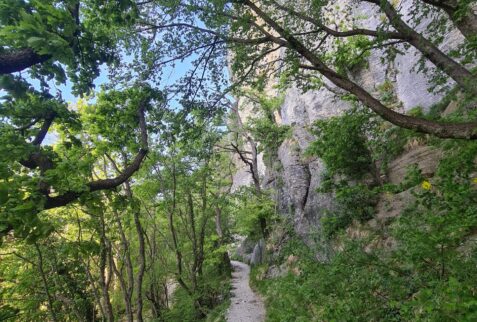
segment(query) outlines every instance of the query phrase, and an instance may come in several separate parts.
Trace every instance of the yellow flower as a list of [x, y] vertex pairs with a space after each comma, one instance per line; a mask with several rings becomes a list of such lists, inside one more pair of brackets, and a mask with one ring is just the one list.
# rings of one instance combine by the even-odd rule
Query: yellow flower
[[432, 186], [430, 182], [426, 180], [424, 180], [421, 185], [422, 188], [426, 190], [430, 190]]
[[472, 182], [475, 184], [477, 184], [477, 177], [476, 177], [472, 179]]

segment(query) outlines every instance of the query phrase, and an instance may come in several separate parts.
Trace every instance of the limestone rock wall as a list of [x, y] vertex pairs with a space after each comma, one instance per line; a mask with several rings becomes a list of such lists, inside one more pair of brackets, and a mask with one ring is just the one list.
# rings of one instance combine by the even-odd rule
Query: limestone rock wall
[[[319, 228], [320, 219], [327, 210], [333, 207], [333, 195], [319, 193], [315, 190], [320, 186], [322, 175], [325, 169], [322, 160], [306, 158], [303, 153], [314, 138], [307, 129], [314, 121], [338, 115], [351, 106], [338, 98], [335, 93], [342, 91], [327, 83], [327, 88], [303, 93], [300, 89], [293, 87], [286, 91], [284, 101], [280, 109], [278, 119], [281, 123], [292, 127], [292, 135], [281, 144], [272, 167], [267, 167], [260, 161], [260, 167], [263, 173], [262, 186], [275, 189], [279, 208], [283, 215], [290, 216], [298, 233], [305, 237]], [[400, 111], [405, 112], [417, 106], [427, 109], [442, 98], [439, 94], [428, 93], [428, 79], [424, 74], [416, 72], [414, 68], [419, 56], [415, 49], [411, 48], [402, 55], [398, 55], [394, 62], [387, 64], [381, 62], [381, 53], [374, 51], [369, 59], [369, 67], [351, 75], [358, 83], [378, 96], [378, 86], [388, 79], [393, 83], [395, 95], [400, 102]], [[360, 2], [352, 11], [359, 18], [364, 28], [376, 28], [382, 16], [368, 3]], [[442, 45], [443, 52], [453, 48], [464, 39], [458, 31], [453, 31]], [[239, 162], [239, 170], [234, 178], [234, 189], [251, 181], [249, 174]], [[409, 17], [413, 9], [413, 0], [400, 1], [400, 11], [404, 17]], [[422, 159], [433, 157], [433, 152], [420, 150], [407, 157]], [[255, 113], [243, 102], [239, 109], [246, 119]], [[394, 164], [397, 169], [410, 161], [397, 160]], [[395, 169], [396, 176], [401, 176], [401, 170]], [[343, 5], [347, 2], [339, 0], [335, 3]], [[423, 30], [426, 22], [424, 21], [419, 29]], [[269, 95], [275, 95], [272, 90]]]

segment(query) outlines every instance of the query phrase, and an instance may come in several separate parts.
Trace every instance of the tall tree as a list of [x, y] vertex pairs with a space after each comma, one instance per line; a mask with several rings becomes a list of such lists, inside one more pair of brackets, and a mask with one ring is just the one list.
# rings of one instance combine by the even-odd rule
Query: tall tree
[[[44, 99], [35, 93], [26, 93], [20, 98], [4, 102], [0, 113], [11, 122], [2, 124], [2, 157], [0, 161], [4, 170], [1, 174], [2, 179], [1, 186], [6, 196], [0, 202], [2, 211], [1, 230], [4, 235], [13, 229], [20, 236], [42, 234], [34, 228], [40, 223], [36, 214], [45, 209], [52, 209], [66, 205], [89, 193], [117, 187], [122, 184], [138, 170], [148, 151], [148, 143], [146, 119], [146, 110], [158, 104], [161, 96], [147, 88], [100, 94], [96, 104], [79, 106], [81, 113], [67, 108], [66, 104], [49, 99]], [[129, 154], [132, 159], [118, 174], [111, 178], [101, 177], [90, 180], [90, 170], [102, 153], [119, 153]], [[55, 122], [55, 148], [44, 142], [47, 134]], [[16, 176], [21, 176], [23, 180], [13, 180], [13, 184], [6, 184]], [[92, 155], [91, 150], [94, 146], [100, 154]], [[107, 119], [111, 122], [108, 126], [99, 125]], [[16, 147], [15, 153], [9, 153], [14, 143]]]
[[[237, 83], [242, 83], [246, 80], [255, 79], [247, 83], [257, 83], [280, 72], [285, 75], [301, 82], [306, 79], [305, 88], [315, 88], [317, 75], [321, 75], [336, 86], [352, 94], [362, 103], [386, 120], [398, 126], [434, 135], [443, 138], [476, 139], [476, 122], [454, 123], [439, 122], [407, 115], [395, 111], [347, 75], [349, 70], [363, 61], [370, 51], [392, 48], [394, 52], [402, 50], [404, 45], [413, 46], [428, 60], [455, 82], [466, 92], [472, 95], [476, 95], [475, 76], [467, 67], [439, 49], [437, 45], [404, 20], [401, 13], [388, 1], [364, 1], [373, 3], [386, 17], [383, 23], [375, 30], [356, 27], [351, 19], [343, 24], [351, 27], [343, 31], [327, 26], [324, 10], [329, 1], [305, 1], [299, 6], [284, 4], [278, 1], [257, 1], [241, 0], [218, 2], [188, 1], [187, 3], [175, 4], [170, 7], [173, 13], [169, 19], [157, 22], [148, 21], [146, 16], [138, 21], [160, 33], [166, 30], [181, 30], [186, 38], [190, 33], [195, 40], [198, 34], [203, 35], [202, 46], [210, 46], [209, 40], [221, 40], [233, 54], [231, 67], [234, 74], [233, 80]], [[201, 17], [204, 24], [200, 26], [194, 23], [194, 17]]]
[[[17, 1], [5, 0], [0, 2], [0, 87], [6, 94], [0, 103], [0, 113], [2, 120], [0, 127], [1, 137], [0, 148], [3, 154], [1, 158], [0, 188], [4, 196], [0, 202], [0, 235], [4, 235], [13, 230], [20, 236], [39, 235], [49, 232], [47, 225], [38, 231], [34, 228], [40, 225], [37, 215], [39, 211], [64, 206], [76, 200], [87, 192], [116, 188], [122, 184], [136, 172], [148, 152], [146, 114], [151, 102], [157, 102], [159, 97], [151, 91], [149, 86], [135, 85], [145, 90], [129, 90], [122, 93], [115, 91], [99, 100], [104, 102], [116, 95], [123, 95], [114, 108], [125, 110], [119, 104], [123, 105], [128, 97], [136, 105], [122, 116], [129, 115], [120, 121], [133, 133], [139, 133], [133, 160], [115, 177], [88, 181], [88, 164], [93, 165], [94, 161], [88, 153], [89, 146], [82, 144], [78, 137], [85, 134], [81, 118], [76, 110], [67, 106], [61, 96], [61, 92], [53, 89], [53, 82], [59, 84], [69, 82], [75, 95], [87, 93], [94, 87], [94, 79], [99, 76], [101, 65], [117, 65], [125, 47], [125, 38], [123, 32], [135, 19], [136, 6], [133, 2], [123, 1], [119, 4], [101, 1]], [[65, 170], [76, 174], [75, 179], [65, 177]], [[19, 175], [23, 180], [14, 180], [13, 186], [7, 183]], [[58, 143], [54, 149], [51, 145], [52, 140]], [[15, 154], [10, 152], [14, 146]]]

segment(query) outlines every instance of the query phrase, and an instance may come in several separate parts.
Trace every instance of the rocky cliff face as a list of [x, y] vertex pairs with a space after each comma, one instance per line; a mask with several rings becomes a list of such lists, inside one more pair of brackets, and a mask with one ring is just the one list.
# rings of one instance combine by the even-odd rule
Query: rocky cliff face
[[[277, 118], [278, 122], [292, 127], [292, 135], [283, 142], [279, 148], [272, 165], [259, 164], [263, 178], [261, 183], [265, 188], [274, 188], [281, 213], [292, 218], [297, 232], [304, 237], [318, 229], [321, 216], [334, 205], [332, 195], [317, 192], [325, 168], [321, 160], [304, 156], [304, 152], [309, 144], [314, 138], [307, 129], [314, 121], [338, 115], [351, 106], [339, 99], [335, 93], [341, 91], [329, 85], [319, 90], [303, 93], [293, 86], [287, 90]], [[370, 58], [368, 68], [357, 71], [351, 76], [369, 91], [379, 96], [379, 85], [386, 81], [391, 82], [394, 94], [399, 103], [397, 107], [402, 113], [419, 106], [425, 110], [439, 101], [443, 97], [428, 92], [428, 79], [424, 74], [416, 72], [414, 67], [419, 56], [412, 47], [402, 55], [398, 55], [394, 62], [382, 64], [379, 52], [374, 52]], [[393, 163], [390, 174], [391, 180], [395, 181], [402, 177], [402, 172], [409, 163], [431, 163], [435, 155], [427, 149], [421, 148]], [[362, 3], [353, 9], [353, 14], [362, 18], [363, 27], [374, 28], [378, 25], [380, 17], [370, 4]], [[234, 188], [251, 182], [250, 176], [243, 164], [237, 161], [238, 171], [234, 177]], [[442, 47], [445, 52], [463, 40], [462, 36], [454, 30]], [[240, 112], [245, 120], [255, 113], [248, 105], [240, 102]], [[411, 14], [413, 1], [403, 1], [401, 7], [401, 12], [406, 18]], [[428, 164], [427, 169], [435, 168], [435, 164]], [[270, 95], [275, 95], [271, 90]]]

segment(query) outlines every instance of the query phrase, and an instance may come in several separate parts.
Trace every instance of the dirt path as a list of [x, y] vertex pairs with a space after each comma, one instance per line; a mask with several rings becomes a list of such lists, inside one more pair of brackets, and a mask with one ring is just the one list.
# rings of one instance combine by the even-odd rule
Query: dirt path
[[265, 308], [262, 299], [256, 294], [252, 290], [249, 285], [249, 279], [250, 267], [242, 262], [235, 261], [231, 261], [234, 271], [232, 275], [233, 276], [232, 283], [232, 293], [231, 304], [227, 316], [227, 322], [262, 322], [265, 318]]

